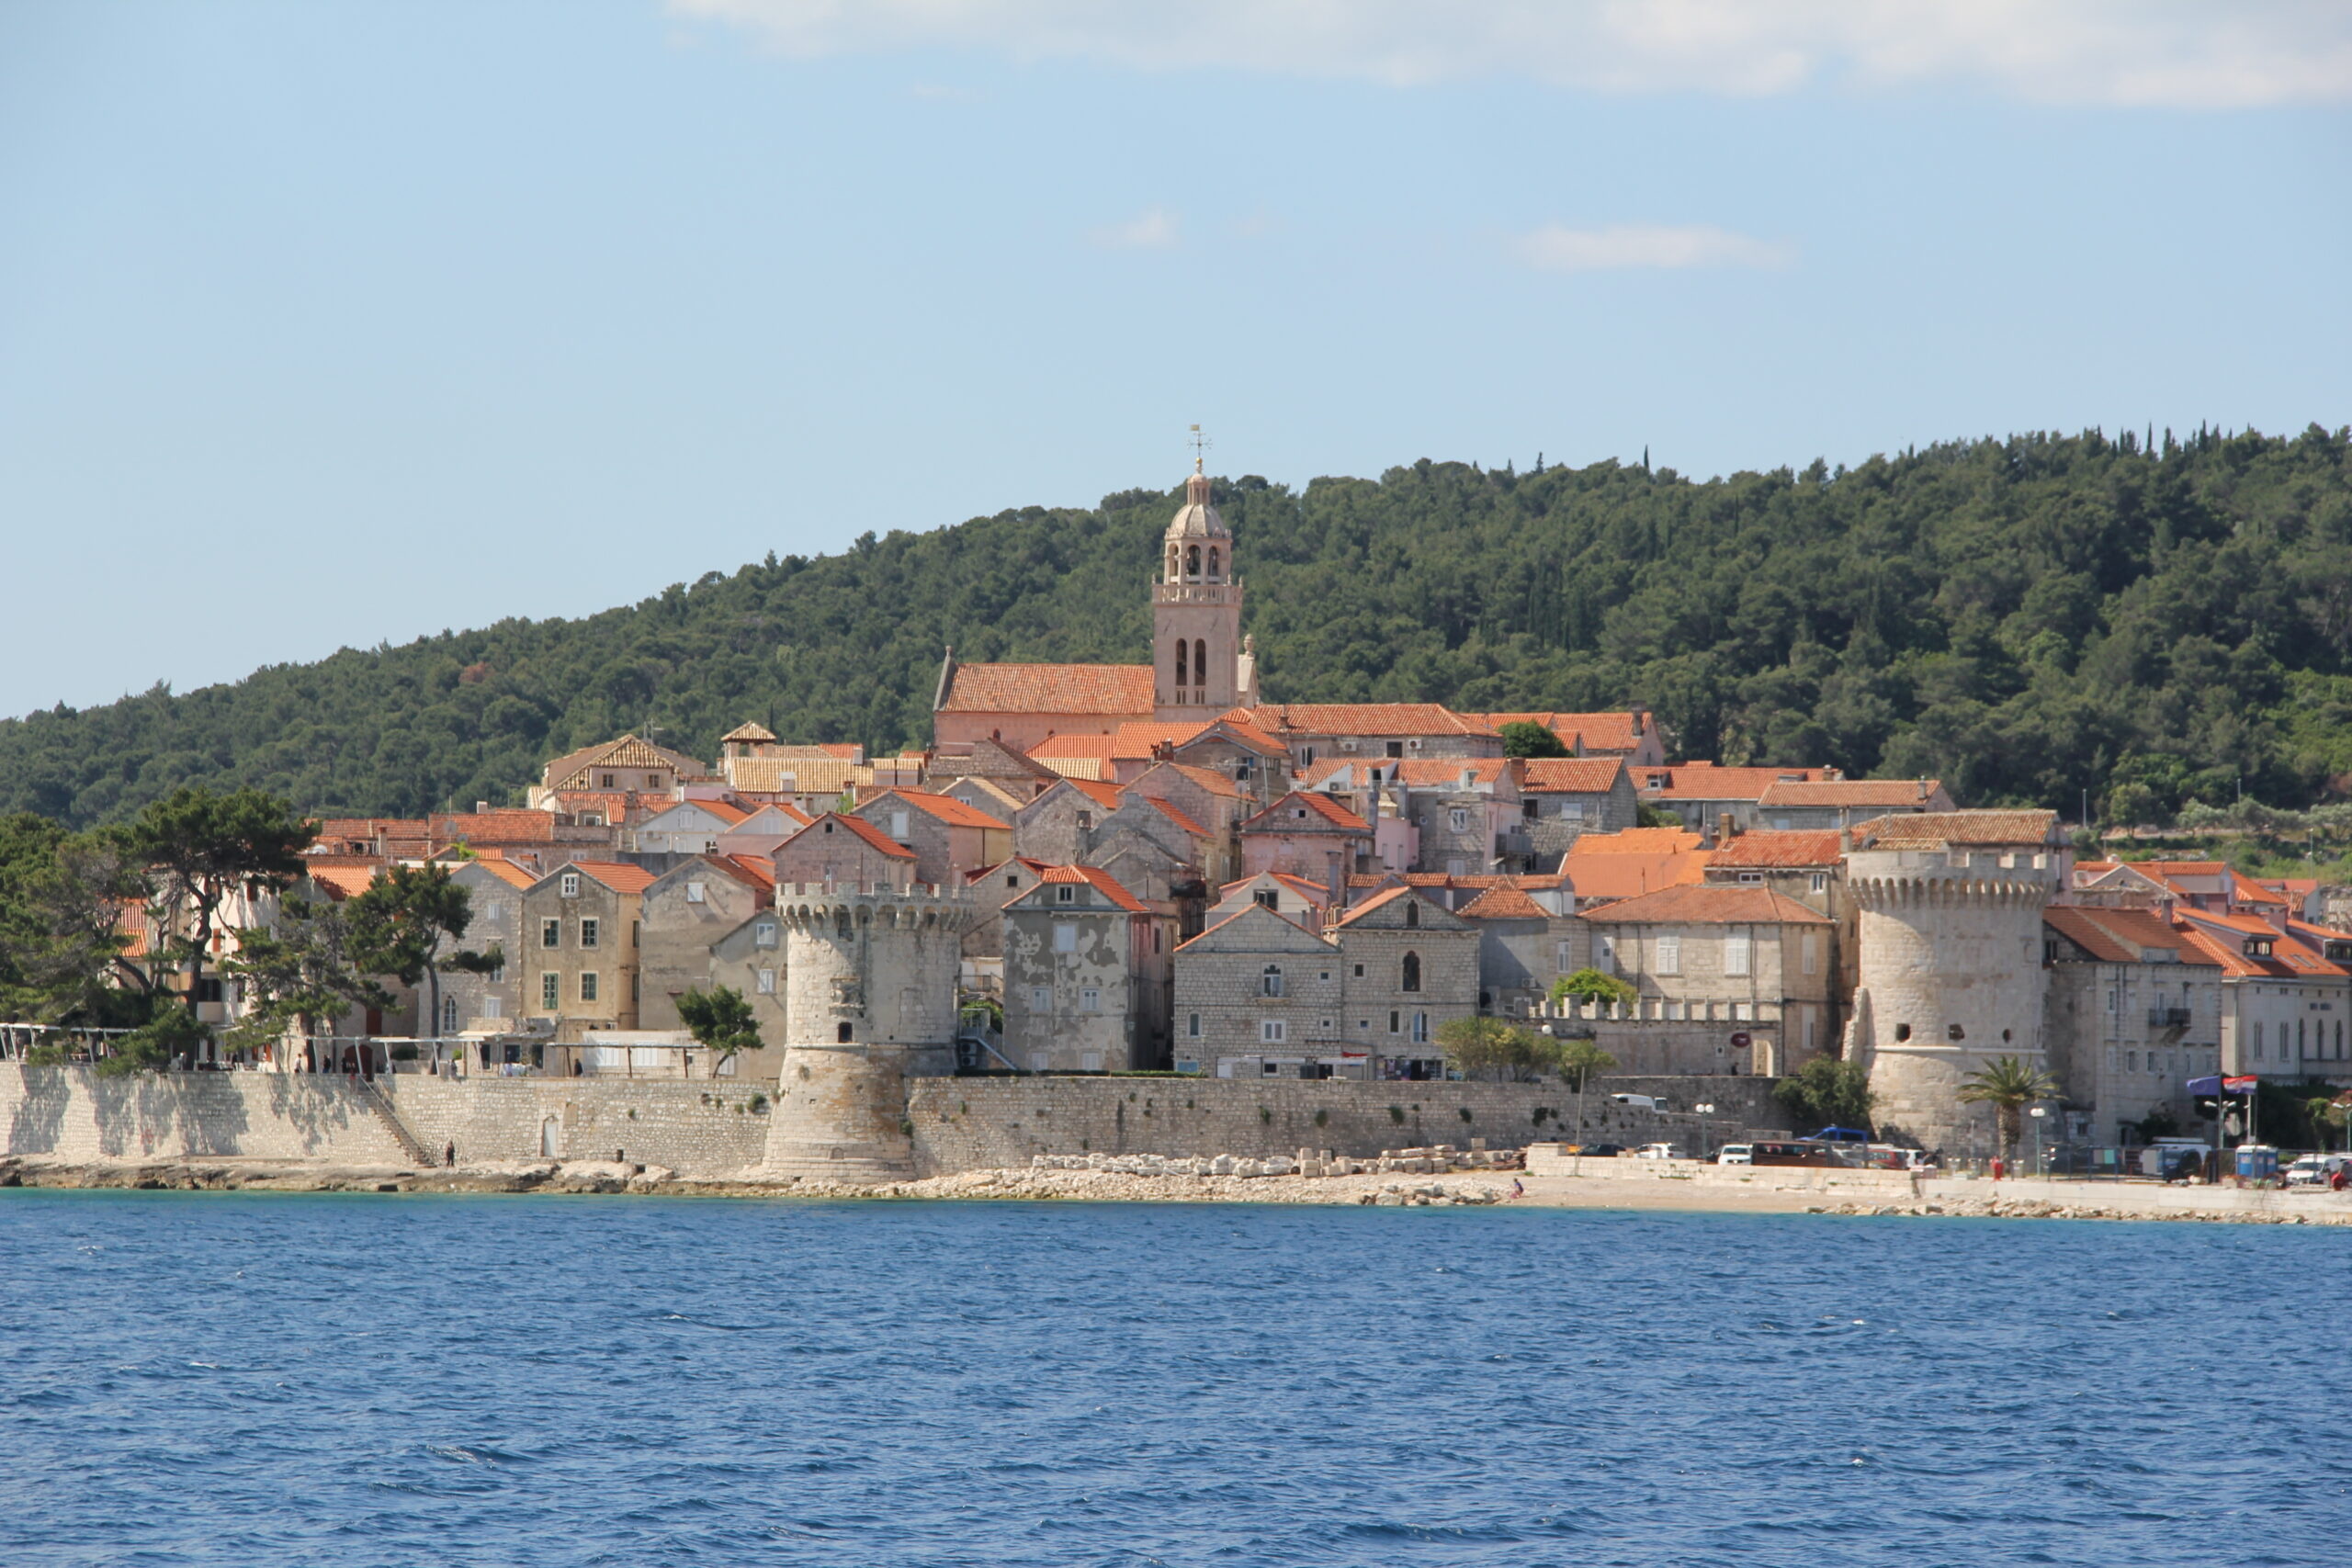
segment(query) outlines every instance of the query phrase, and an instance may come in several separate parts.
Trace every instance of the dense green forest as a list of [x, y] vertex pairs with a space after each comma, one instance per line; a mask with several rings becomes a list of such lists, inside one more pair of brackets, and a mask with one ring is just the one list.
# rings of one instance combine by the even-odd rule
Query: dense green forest
[[[2038, 434], [1946, 444], [1833, 471], [1824, 464], [1708, 481], [1614, 462], [1521, 473], [1424, 460], [1370, 479], [1318, 479], [1300, 492], [1253, 476], [1220, 482], [1271, 699], [1425, 699], [1473, 709], [1654, 706], [1686, 758], [1839, 765], [1855, 774], [1939, 775], [1965, 804], [2093, 805], [2136, 821], [2197, 800], [2300, 807], [2352, 791], [2352, 436], [2312, 427], [2300, 436]], [[922, 742], [944, 642], [967, 660], [1145, 660], [1155, 547], [1177, 494], [1136, 489], [1086, 510], [1023, 509], [924, 534], [866, 535], [839, 557], [770, 558], [582, 620], [520, 621], [262, 671], [239, 682], [0, 722], [0, 810], [29, 809], [80, 825], [121, 818], [185, 783], [261, 785], [320, 813], [401, 814], [516, 796], [547, 756], [632, 729], [707, 759], [726, 728], [757, 718], [788, 739]]]

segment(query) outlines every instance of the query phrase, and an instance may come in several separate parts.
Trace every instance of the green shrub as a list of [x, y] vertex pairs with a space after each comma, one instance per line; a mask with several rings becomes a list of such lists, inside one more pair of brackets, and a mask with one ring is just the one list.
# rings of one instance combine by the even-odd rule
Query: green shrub
[[1314, 1122], [1318, 1128], [1328, 1126], [1329, 1115], [1328, 1109], [1318, 1109], [1314, 1114]]
[[1391, 1104], [1388, 1108], [1388, 1111], [1394, 1123], [1401, 1125], [1406, 1122], [1407, 1118], [1404, 1107]]

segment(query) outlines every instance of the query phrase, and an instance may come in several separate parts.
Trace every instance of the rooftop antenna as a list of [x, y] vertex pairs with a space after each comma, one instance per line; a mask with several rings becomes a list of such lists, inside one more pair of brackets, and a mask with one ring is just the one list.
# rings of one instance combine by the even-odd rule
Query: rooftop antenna
[[1202, 434], [1202, 427], [1197, 423], [1191, 423], [1190, 428], [1189, 443], [1195, 452], [1195, 472], [1204, 472], [1204, 453], [1213, 443]]

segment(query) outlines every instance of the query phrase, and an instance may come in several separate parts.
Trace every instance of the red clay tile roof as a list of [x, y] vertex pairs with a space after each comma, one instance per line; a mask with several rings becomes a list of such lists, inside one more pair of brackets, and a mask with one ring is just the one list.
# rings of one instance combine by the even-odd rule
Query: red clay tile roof
[[1857, 848], [1924, 847], [1952, 845], [1984, 847], [2054, 847], [2057, 815], [2053, 810], [1966, 810], [1940, 813], [1903, 814], [1878, 818], [1854, 829]]
[[376, 879], [379, 868], [376, 865], [323, 864], [313, 862], [306, 866], [307, 874], [325, 891], [330, 901], [338, 903], [366, 890]]
[[1523, 892], [1514, 888], [1496, 887], [1486, 891], [1456, 913], [1470, 919], [1547, 919], [1550, 913]]
[[702, 773], [701, 762], [678, 752], [647, 742], [632, 734], [575, 750], [548, 762], [542, 775], [548, 788], [566, 788], [594, 768], [642, 771], [650, 768], [665, 768], [685, 777]]
[[1038, 761], [1081, 758], [1110, 759], [1118, 740], [1114, 735], [1068, 733], [1049, 737], [1028, 749], [1027, 757]]
[[654, 874], [640, 866], [624, 863], [573, 860], [558, 869], [576, 871], [591, 877], [616, 893], [626, 894], [639, 893], [655, 879]]
[[1941, 788], [1939, 780], [1852, 780], [1849, 779], [1773, 783], [1761, 793], [1758, 803], [1764, 807], [1900, 808], [1917, 807], [1931, 800]]
[[[1303, 827], [1312, 829], [1334, 828], [1359, 833], [1371, 831], [1363, 818], [1328, 795], [1304, 791], [1293, 791], [1240, 824], [1241, 832], [1281, 832]], [[1302, 825], [1294, 812], [1306, 811], [1309, 819]]]
[[1681, 829], [1656, 828], [1634, 828], [1610, 833], [1583, 833], [1571, 842], [1566, 854], [1577, 858], [1627, 854], [1660, 855], [1697, 852], [1703, 842], [1702, 835]]
[[1640, 766], [1633, 770], [1637, 790], [1648, 798], [1669, 800], [1758, 800], [1765, 791], [1780, 783], [1822, 780], [1825, 769], [1798, 767], [1722, 767], [1702, 762], [1662, 767]]
[[443, 840], [462, 840], [469, 843], [524, 842], [547, 842], [554, 840], [556, 824], [554, 813], [533, 809], [494, 809], [489, 812], [443, 815], [431, 818], [433, 838]]
[[478, 864], [486, 871], [518, 889], [526, 889], [536, 884], [539, 879], [537, 874], [499, 855], [478, 855], [469, 863]]
[[[1077, 864], [1046, 866], [1039, 874], [1039, 884], [1081, 884], [1092, 886], [1107, 895], [1115, 906], [1130, 913], [1149, 913], [1148, 908], [1106, 871], [1097, 867]], [[1015, 898], [1028, 896], [1025, 892]]]
[[888, 856], [912, 861], [916, 858], [912, 851], [892, 840], [879, 829], [855, 817], [828, 811], [786, 842], [794, 842], [802, 835], [822, 830], [822, 825], [830, 822], [836, 823], [869, 846]]
[[755, 721], [749, 721], [737, 727], [721, 737], [721, 742], [773, 742], [778, 739], [776, 735], [763, 725]]
[[953, 827], [1003, 829], [1010, 824], [955, 797], [898, 786], [887, 793]]
[[2185, 951], [2181, 934], [2154, 911], [2076, 906], [2050, 906], [2043, 910], [2044, 923], [2103, 962], [2143, 963], [2142, 949], [2153, 949], [2179, 955], [2182, 962], [2207, 965], [2213, 962], [2203, 951]]
[[2285, 906], [2289, 901], [2282, 893], [2275, 892], [2233, 871], [2232, 874], [2234, 900], [2239, 903]]
[[1737, 834], [1724, 840], [1710, 855], [1711, 868], [1826, 867], [1838, 865], [1843, 854], [1841, 835], [1835, 829], [1822, 830], [1758, 830]]
[[1601, 854], [1564, 857], [1561, 866], [1561, 878], [1577, 899], [1626, 898], [1645, 895], [1662, 889], [1702, 883], [1709, 856], [1705, 852], [1658, 854]]
[[1388, 703], [1385, 704], [1264, 704], [1246, 712], [1250, 725], [1276, 739], [1286, 731], [1313, 735], [1393, 736], [1462, 735], [1485, 734], [1484, 727], [1471, 723], [1441, 704]]
[[976, 663], [956, 665], [941, 712], [987, 714], [1070, 714], [1148, 716], [1155, 706], [1154, 670], [1149, 665]]
[[1702, 884], [1673, 886], [1629, 897], [1582, 912], [1586, 919], [1603, 922], [1678, 923], [1762, 923], [1830, 925], [1828, 918], [1792, 899], [1760, 886]]
[[1527, 759], [1521, 787], [1528, 793], [1603, 794], [1611, 791], [1625, 770], [1621, 757]]
[[753, 856], [732, 854], [707, 857], [715, 863], [745, 882], [760, 893], [763, 899], [773, 895], [775, 886], [773, 863]]

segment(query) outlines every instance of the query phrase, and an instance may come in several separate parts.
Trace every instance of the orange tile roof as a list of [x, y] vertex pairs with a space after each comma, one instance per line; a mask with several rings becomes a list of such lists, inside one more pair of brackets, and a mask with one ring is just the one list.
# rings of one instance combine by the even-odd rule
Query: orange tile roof
[[702, 773], [700, 761], [629, 734], [576, 750], [548, 762], [542, 775], [548, 788], [565, 788], [594, 768], [636, 769], [667, 768], [684, 777]]
[[1939, 780], [1825, 780], [1773, 783], [1761, 793], [1758, 803], [1763, 807], [1854, 808], [1897, 808], [1916, 806], [1932, 799], [1941, 788]]
[[2233, 885], [2233, 893], [2236, 902], [2250, 904], [2286, 906], [2289, 901], [2282, 894], [2264, 887], [2251, 879], [2233, 871], [2231, 874]]
[[732, 854], [708, 857], [712, 862], [747, 883], [765, 899], [773, 895], [775, 886], [773, 863], [753, 856]]
[[1527, 759], [1521, 786], [1529, 793], [1602, 794], [1612, 790], [1626, 769], [1621, 757], [1598, 758], [1562, 758]]
[[1854, 829], [1857, 848], [1926, 847], [1951, 845], [1990, 847], [2051, 847], [2056, 836], [2057, 815], [2053, 810], [1965, 810], [1939, 813], [1904, 814], [1878, 818]]
[[1149, 665], [972, 663], [955, 666], [941, 712], [985, 714], [1073, 714], [1148, 716], [1155, 705], [1154, 670]]
[[1353, 832], [1370, 832], [1370, 828], [1363, 818], [1329, 795], [1308, 791], [1293, 791], [1240, 824], [1241, 832], [1280, 832], [1298, 819], [1289, 812], [1305, 811], [1311, 815], [1313, 828], [1337, 828]]
[[1825, 769], [1800, 767], [1725, 767], [1702, 762], [1658, 767], [1645, 766], [1633, 769], [1638, 792], [1650, 798], [1667, 800], [1758, 800], [1767, 790], [1781, 783], [1823, 780]]
[[1710, 855], [1711, 868], [1823, 867], [1838, 865], [1843, 857], [1842, 837], [1838, 830], [1758, 830], [1736, 834], [1724, 840]]
[[721, 742], [774, 742], [778, 739], [774, 732], [756, 721], [747, 721], [720, 737]]
[[1047, 763], [1072, 759], [1110, 759], [1118, 740], [1114, 735], [1068, 733], [1049, 737], [1029, 748], [1027, 755], [1030, 759]]
[[558, 870], [574, 870], [591, 877], [614, 892], [626, 895], [642, 892], [655, 878], [653, 874], [638, 865], [623, 863], [573, 860]]
[[[1098, 867], [1078, 864], [1046, 866], [1039, 874], [1039, 884], [1080, 884], [1092, 886], [1107, 895], [1117, 907], [1130, 913], [1149, 913], [1148, 908], [1107, 872]], [[1026, 892], [1014, 897], [1026, 897]]]
[[1523, 892], [1514, 888], [1497, 887], [1487, 890], [1457, 912], [1468, 919], [1508, 919], [1549, 918], [1549, 912]]
[[1678, 828], [1634, 828], [1610, 833], [1583, 833], [1571, 842], [1566, 854], [1577, 858], [1627, 854], [1653, 855], [1684, 853], [1698, 851], [1704, 841], [1701, 834]]
[[1561, 878], [1577, 899], [1634, 897], [1664, 888], [1702, 883], [1709, 858], [1705, 852], [1694, 851], [1681, 853], [1652, 854], [1602, 854], [1562, 859]]
[[794, 835], [788, 843], [806, 834], [818, 831], [824, 823], [834, 822], [872, 848], [890, 857], [910, 861], [916, 858], [911, 850], [891, 839], [879, 829], [854, 816], [827, 812], [816, 818], [809, 827]]
[[376, 865], [333, 865], [311, 863], [307, 867], [307, 874], [326, 892], [331, 902], [339, 902], [365, 891], [376, 879], [379, 868]]
[[479, 855], [467, 863], [476, 864], [517, 889], [527, 889], [539, 879], [537, 874], [500, 855]]
[[1006, 822], [956, 797], [899, 786], [886, 793], [952, 827], [1003, 829], [1009, 826]]
[[1484, 734], [1483, 727], [1470, 723], [1442, 705], [1406, 703], [1368, 704], [1265, 704], [1247, 712], [1249, 723], [1270, 736], [1279, 738], [1286, 731], [1313, 735], [1396, 736]]
[[1066, 777], [1063, 781], [1072, 790], [1105, 809], [1116, 810], [1122, 802], [1122, 792], [1119, 786], [1103, 781]]
[[489, 812], [442, 815], [432, 818], [432, 836], [437, 840], [476, 842], [547, 842], [554, 840], [556, 824], [554, 813], [534, 809], [494, 809]]
[[1624, 898], [1582, 912], [1585, 919], [1600, 922], [1649, 923], [1765, 923], [1814, 925], [1832, 925], [1828, 918], [1798, 902], [1762, 886], [1702, 884], [1672, 886]]
[[2153, 911], [2078, 906], [2050, 906], [2043, 910], [2044, 922], [2102, 962], [2143, 963], [2143, 951], [2152, 949], [2178, 955], [2181, 962], [2209, 966], [2213, 961], [2203, 950], [2185, 951], [2180, 932]]

